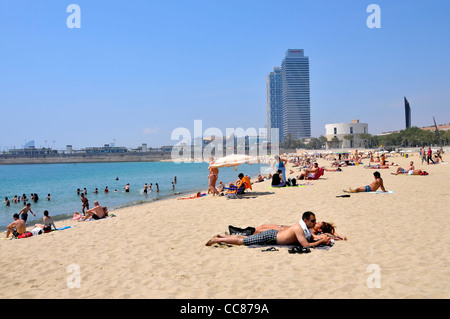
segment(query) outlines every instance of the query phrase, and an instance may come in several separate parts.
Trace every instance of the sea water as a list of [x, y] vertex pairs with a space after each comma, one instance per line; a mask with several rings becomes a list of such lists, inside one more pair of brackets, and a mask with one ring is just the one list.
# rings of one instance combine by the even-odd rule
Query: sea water
[[[107, 206], [110, 211], [123, 207], [141, 204], [167, 198], [181, 196], [199, 191], [206, 191], [208, 187], [208, 163], [139, 162], [127, 163], [79, 163], [12, 165], [0, 165], [0, 201], [7, 197], [10, 201], [10, 206], [6, 206], [5, 201], [0, 203], [0, 230], [4, 230], [13, 220], [13, 215], [20, 212], [24, 205], [22, 201], [13, 204], [12, 200], [15, 195], [21, 198], [24, 193], [31, 204], [31, 209], [38, 217], [28, 214], [27, 227], [42, 220], [44, 210], [48, 210], [50, 215], [57, 220], [72, 217], [74, 212], [81, 212], [82, 207], [80, 195], [76, 194], [79, 188], [82, 192], [85, 187], [90, 208], [94, 207], [94, 201], [97, 200], [101, 206]], [[239, 173], [244, 173], [254, 179], [259, 173], [267, 171], [267, 167], [244, 164], [236, 167], [220, 168], [217, 185], [220, 179], [226, 184], [236, 180]], [[144, 183], [152, 184], [152, 191], [144, 194]], [[40, 200], [33, 202], [30, 198], [32, 193], [38, 194]], [[124, 189], [129, 182], [131, 191], [125, 193]], [[176, 176], [175, 190], [172, 190], [172, 183]], [[159, 193], [156, 192], [156, 182], [159, 186]], [[104, 193], [105, 186], [109, 189], [109, 193]], [[98, 188], [98, 194], [94, 193], [94, 188]], [[50, 201], [46, 199], [50, 193]]]

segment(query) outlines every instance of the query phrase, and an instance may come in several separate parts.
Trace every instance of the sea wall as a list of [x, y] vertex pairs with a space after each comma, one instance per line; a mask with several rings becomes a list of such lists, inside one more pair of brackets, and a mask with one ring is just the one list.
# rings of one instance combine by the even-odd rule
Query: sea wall
[[32, 157], [14, 156], [0, 157], [0, 165], [36, 164], [44, 164], [67, 163], [94, 163], [99, 162], [103, 163], [108, 162], [143, 162], [162, 161], [171, 160], [171, 153], [163, 153], [165, 154], [151, 155], [138, 155], [124, 154], [92, 155], [72, 156], [68, 155], [60, 156], [44, 156]]

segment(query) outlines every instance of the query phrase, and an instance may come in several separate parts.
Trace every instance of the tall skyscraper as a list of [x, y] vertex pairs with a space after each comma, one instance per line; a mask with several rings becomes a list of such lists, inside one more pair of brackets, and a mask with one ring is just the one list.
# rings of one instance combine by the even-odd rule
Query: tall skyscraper
[[281, 68], [275, 67], [273, 71], [269, 73], [266, 79], [267, 99], [267, 128], [279, 128], [279, 133], [280, 141], [282, 141], [290, 135], [291, 139], [311, 138], [310, 95], [309, 58], [304, 56], [304, 50], [300, 49], [289, 49], [282, 63]]
[[404, 98], [405, 108], [405, 114], [406, 128], [410, 128], [411, 126], [411, 109], [408, 101], [405, 96]]
[[298, 49], [289, 49], [282, 63], [282, 98], [283, 120], [283, 135], [286, 139], [289, 133], [293, 139], [307, 138], [311, 137], [310, 96], [310, 85], [309, 58], [304, 56], [304, 50]]
[[[274, 70], [268, 74], [266, 78], [267, 106], [267, 128], [278, 128], [279, 136], [279, 140], [284, 140], [282, 135], [283, 131], [282, 102], [282, 86], [281, 67], [274, 67]], [[271, 142], [271, 135], [268, 131], [268, 138]]]

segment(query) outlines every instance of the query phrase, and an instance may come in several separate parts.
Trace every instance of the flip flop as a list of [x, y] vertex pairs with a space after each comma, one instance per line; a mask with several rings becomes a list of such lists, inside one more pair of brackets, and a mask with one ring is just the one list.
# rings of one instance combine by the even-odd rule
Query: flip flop
[[262, 252], [271, 251], [278, 251], [280, 250], [274, 247], [271, 247], [266, 249], [261, 250]]
[[298, 254], [309, 253], [312, 251], [308, 248], [307, 248], [299, 246], [295, 246], [287, 251], [291, 254]]
[[335, 197], [350, 197], [350, 195], [338, 195]]

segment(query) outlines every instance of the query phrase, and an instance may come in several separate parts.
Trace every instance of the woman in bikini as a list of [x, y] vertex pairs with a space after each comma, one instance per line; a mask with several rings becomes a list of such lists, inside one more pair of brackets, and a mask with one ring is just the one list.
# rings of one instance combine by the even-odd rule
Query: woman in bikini
[[218, 178], [219, 169], [215, 167], [211, 167], [212, 162], [213, 163], [212, 159], [210, 162], [210, 166], [208, 168], [209, 172], [208, 179], [209, 177], [209, 182], [208, 195], [211, 191], [214, 197], [217, 193], [218, 196], [220, 194], [216, 188], [216, 182]]

